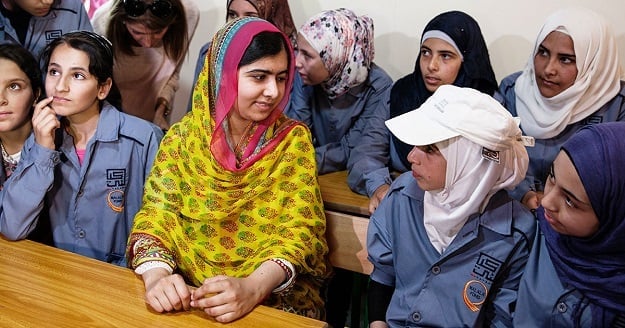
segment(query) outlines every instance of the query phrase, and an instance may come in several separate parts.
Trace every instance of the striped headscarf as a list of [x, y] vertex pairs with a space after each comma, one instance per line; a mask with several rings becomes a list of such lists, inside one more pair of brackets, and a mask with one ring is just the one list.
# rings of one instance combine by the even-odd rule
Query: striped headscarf
[[[214, 36], [203, 70], [199, 77], [193, 93], [193, 110], [198, 122], [203, 121], [205, 125], [204, 129], [213, 133], [210, 143], [210, 149], [214, 157], [226, 168], [233, 171], [244, 169], [263, 156], [266, 152], [271, 150], [292, 127], [294, 123], [288, 120], [279, 120], [288, 101], [294, 74], [294, 61], [291, 48], [287, 51], [290, 55], [287, 86], [285, 95], [274, 111], [265, 120], [253, 124], [244, 138], [247, 140], [241, 154], [235, 154], [228, 145], [226, 119], [236, 101], [238, 92], [238, 82], [237, 73], [238, 65], [244, 53], [254, 36], [263, 31], [279, 32], [275, 26], [261, 19], [247, 17], [228, 24]], [[206, 113], [211, 113], [211, 120], [206, 120]]]

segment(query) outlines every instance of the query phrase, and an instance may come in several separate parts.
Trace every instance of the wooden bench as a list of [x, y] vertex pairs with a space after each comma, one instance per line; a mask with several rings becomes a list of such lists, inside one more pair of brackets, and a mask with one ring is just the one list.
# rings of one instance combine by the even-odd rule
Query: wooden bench
[[367, 230], [369, 221], [368, 218], [331, 211], [326, 211], [326, 237], [329, 248], [329, 258], [332, 266], [367, 275], [372, 272], [373, 266], [368, 260], [366, 247], [367, 239]]

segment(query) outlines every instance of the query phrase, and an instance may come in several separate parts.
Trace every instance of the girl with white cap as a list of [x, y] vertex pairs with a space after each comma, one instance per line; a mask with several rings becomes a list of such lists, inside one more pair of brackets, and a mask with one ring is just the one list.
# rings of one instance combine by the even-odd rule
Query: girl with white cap
[[370, 219], [368, 234], [369, 259], [374, 266], [369, 291], [369, 319], [372, 327], [396, 327], [408, 325], [449, 327], [480, 326], [489, 323], [509, 326], [518, 286], [530, 250], [536, 227], [534, 216], [517, 201], [512, 200], [504, 189], [511, 189], [522, 180], [527, 168], [528, 158], [517, 121], [493, 98], [474, 89], [443, 85], [418, 109], [385, 122], [389, 129], [401, 141], [414, 146], [408, 157], [412, 169], [393, 181], [388, 194]]

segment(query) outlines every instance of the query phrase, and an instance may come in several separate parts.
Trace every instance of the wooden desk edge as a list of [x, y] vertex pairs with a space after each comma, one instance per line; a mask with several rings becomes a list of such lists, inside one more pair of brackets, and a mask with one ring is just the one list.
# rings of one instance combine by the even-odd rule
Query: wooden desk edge
[[[130, 287], [111, 294], [123, 294], [131, 298], [132, 302], [127, 303], [128, 299], [115, 299], [125, 304], [133, 304], [132, 309], [142, 308], [140, 317], [145, 319], [162, 321], [163, 326], [170, 327], [174, 325], [178, 327], [186, 327], [190, 324], [204, 323], [207, 327], [219, 326], [230, 327], [266, 327], [267, 322], [276, 321], [275, 325], [271, 323], [271, 327], [282, 327], [286, 325], [303, 328], [311, 328], [315, 327], [328, 328], [327, 323], [262, 305], [257, 306], [251, 313], [229, 324], [221, 324], [206, 318], [202, 311], [198, 310], [187, 312], [158, 313], [149, 311], [147, 307], [143, 302], [143, 282], [130, 269], [117, 266], [28, 240], [16, 241], [10, 241], [0, 237], [0, 252], [4, 255], [0, 259], [1, 269], [27, 271], [33, 267], [38, 268], [54, 267], [64, 272], [55, 272], [54, 275], [68, 276], [67, 281], [76, 271], [85, 274], [93, 271], [98, 273], [99, 279], [109, 276], [111, 280], [121, 279], [122, 286]], [[16, 324], [41, 324], [45, 317], [31, 316], [34, 321], [23, 321], [23, 312], [17, 317], [0, 315], [3, 319]], [[24, 262], [32, 263], [34, 267], [16, 266], [13, 260], [20, 257]], [[9, 276], [0, 277], [0, 285], [15, 286]], [[46, 271], [28, 275], [30, 278], [39, 276], [46, 277], [53, 277]], [[0, 309], [10, 310], [11, 302], [5, 304], [0, 298]], [[20, 294], [27, 295], [28, 288], [20, 286]], [[59, 264], [45, 264], [48, 257]], [[103, 284], [103, 280], [98, 280], [96, 285]], [[95, 318], [104, 314], [98, 312]], [[140, 307], [135, 306], [137, 302], [141, 303]], [[32, 258], [36, 262], [29, 262]], [[293, 322], [296, 317], [298, 322]], [[140, 291], [141, 295], [135, 294]], [[260, 320], [256, 323], [255, 318]], [[83, 271], [84, 267], [88, 268]]]
[[318, 176], [319, 185], [324, 205], [326, 209], [344, 213], [348, 213], [367, 217], [370, 215], [368, 207], [369, 207], [369, 198], [363, 195], [358, 194], [352, 191], [347, 184], [347, 171], [339, 171]]

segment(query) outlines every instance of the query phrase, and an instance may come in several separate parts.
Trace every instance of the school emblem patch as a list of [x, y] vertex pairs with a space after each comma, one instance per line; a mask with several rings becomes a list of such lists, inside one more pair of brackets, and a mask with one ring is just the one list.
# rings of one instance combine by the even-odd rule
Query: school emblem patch
[[501, 152], [488, 149], [489, 148], [482, 147], [482, 151], [481, 154], [484, 159], [500, 164], [500, 153]]
[[107, 195], [107, 205], [114, 211], [119, 213], [123, 211], [125, 200], [125, 196], [124, 191], [127, 179], [126, 173], [126, 169], [106, 169], [106, 179], [107, 177], [106, 185], [109, 191]]
[[481, 252], [478, 258], [471, 273], [472, 278], [465, 283], [463, 290], [463, 300], [466, 306], [473, 312], [478, 312], [481, 306], [485, 301], [489, 292], [489, 288], [492, 284], [496, 276], [503, 264], [503, 262], [493, 257]]

